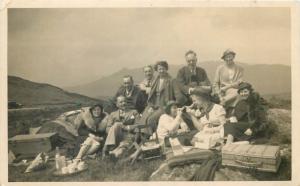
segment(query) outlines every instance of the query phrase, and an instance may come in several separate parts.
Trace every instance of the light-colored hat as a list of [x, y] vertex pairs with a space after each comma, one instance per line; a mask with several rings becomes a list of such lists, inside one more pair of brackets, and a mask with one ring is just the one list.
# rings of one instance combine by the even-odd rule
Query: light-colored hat
[[226, 58], [224, 57], [230, 54], [233, 54], [235, 57], [236, 53], [232, 50], [230, 49], [226, 49], [228, 50], [224, 51], [223, 56], [220, 58], [222, 59]]

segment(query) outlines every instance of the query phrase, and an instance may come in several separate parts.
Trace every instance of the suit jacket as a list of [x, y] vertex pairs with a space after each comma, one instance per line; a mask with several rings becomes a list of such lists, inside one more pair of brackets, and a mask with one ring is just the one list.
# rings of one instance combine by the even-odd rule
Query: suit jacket
[[124, 117], [120, 117], [120, 110], [115, 111], [111, 113], [110, 114], [107, 119], [107, 126], [106, 131], [108, 132], [111, 127], [112, 126], [117, 122], [119, 122], [123, 124], [124, 125], [131, 125], [135, 124], [136, 121], [140, 119], [140, 115], [137, 110], [132, 110], [128, 109], [130, 110], [125, 111]]
[[[159, 83], [160, 79], [158, 75], [154, 81], [153, 85], [151, 88], [148, 98], [148, 105], [151, 106], [155, 106], [164, 107], [168, 101], [173, 100], [175, 100], [175, 92], [176, 86], [174, 81], [170, 75], [167, 75], [167, 76], [164, 81], [161, 89], [159, 93], [159, 98], [156, 91], [159, 85]], [[159, 102], [157, 105], [156, 101], [158, 98]]]
[[132, 109], [136, 110], [141, 113], [144, 109], [146, 105], [147, 101], [147, 95], [146, 95], [136, 86], [134, 86], [132, 92], [131, 96], [127, 97], [126, 96], [126, 90], [124, 86], [121, 86], [118, 90], [113, 100], [115, 104], [117, 100], [118, 95], [119, 96], [125, 96], [126, 100], [126, 105], [128, 109]]
[[184, 66], [186, 67], [183, 67], [179, 70], [177, 75], [176, 82], [178, 85], [179, 90], [180, 90], [176, 96], [177, 101], [181, 104], [183, 105], [188, 101], [189, 93], [189, 88], [196, 88], [200, 86], [210, 86], [211, 84], [204, 69], [200, 67], [196, 67], [196, 71], [195, 75], [193, 74], [188, 66]]

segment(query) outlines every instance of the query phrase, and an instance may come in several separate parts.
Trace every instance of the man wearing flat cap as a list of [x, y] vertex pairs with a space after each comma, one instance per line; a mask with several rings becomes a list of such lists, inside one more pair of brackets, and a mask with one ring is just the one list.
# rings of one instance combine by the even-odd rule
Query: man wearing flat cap
[[234, 101], [236, 98], [238, 94], [238, 88], [239, 84], [243, 81], [243, 68], [235, 63], [234, 60], [236, 54], [233, 50], [227, 49], [223, 54], [221, 58], [223, 60], [224, 60], [225, 64], [221, 64], [217, 69], [215, 74], [215, 78], [214, 82], [213, 87], [214, 94], [218, 96], [220, 100], [220, 104], [226, 107], [230, 106]]
[[203, 68], [196, 66], [197, 62], [197, 55], [194, 51], [190, 50], [186, 52], [185, 57], [187, 64], [187, 65], [183, 67], [178, 71], [177, 78], [176, 78], [179, 89], [180, 90], [176, 96], [176, 98], [177, 102], [181, 105], [187, 105], [191, 104], [191, 101], [189, 97], [191, 91], [193, 91], [198, 88], [202, 88], [203, 89], [209, 93], [211, 92], [211, 85], [206, 72]]

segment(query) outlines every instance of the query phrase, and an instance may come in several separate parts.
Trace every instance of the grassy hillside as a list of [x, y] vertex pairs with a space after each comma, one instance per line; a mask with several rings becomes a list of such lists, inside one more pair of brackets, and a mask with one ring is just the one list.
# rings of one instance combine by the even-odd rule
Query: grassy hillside
[[73, 104], [79, 104], [88, 105], [96, 103], [101, 101], [97, 99], [86, 97], [88, 96], [83, 96], [79, 94], [68, 92], [60, 88], [47, 84], [37, 83], [13, 76], [8, 76], [8, 101], [15, 101], [20, 103], [28, 107], [46, 105], [50, 105]]

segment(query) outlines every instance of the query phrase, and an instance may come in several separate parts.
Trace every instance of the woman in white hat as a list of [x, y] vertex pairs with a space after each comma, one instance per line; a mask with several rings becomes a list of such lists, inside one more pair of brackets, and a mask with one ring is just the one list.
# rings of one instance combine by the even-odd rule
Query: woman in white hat
[[234, 60], [236, 53], [233, 51], [228, 49], [224, 52], [222, 57], [221, 57], [225, 62], [226, 63], [219, 66], [218, 67], [216, 71], [214, 83], [213, 88], [214, 86], [214, 93], [218, 96], [220, 100], [220, 104], [226, 107], [230, 105], [234, 101], [238, 94], [238, 84], [242, 82], [243, 74], [243, 68], [235, 63]]

